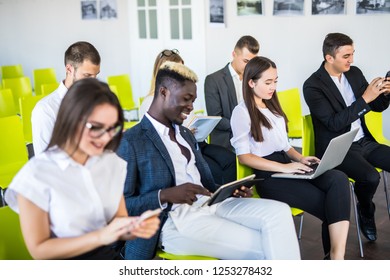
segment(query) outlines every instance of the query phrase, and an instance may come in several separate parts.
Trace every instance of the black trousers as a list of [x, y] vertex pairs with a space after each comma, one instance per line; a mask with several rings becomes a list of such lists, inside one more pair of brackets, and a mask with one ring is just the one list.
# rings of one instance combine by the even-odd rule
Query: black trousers
[[[267, 178], [263, 181], [259, 182], [256, 188], [261, 197], [281, 201], [286, 203], [291, 207], [298, 208], [318, 218], [322, 221], [322, 241], [325, 255], [330, 251], [330, 240], [328, 226], [339, 221], [349, 221], [350, 217], [350, 197], [349, 182], [347, 177], [343, 172], [336, 170], [330, 170], [315, 179], [310, 180], [296, 179], [274, 178], [270, 177], [273, 172], [268, 172], [255, 170], [257, 177]], [[287, 163], [292, 162], [284, 152], [276, 152], [264, 158], [283, 163]]]
[[236, 155], [231, 151], [221, 146], [216, 145], [212, 144], [208, 144], [205, 142], [198, 142], [202, 154], [209, 166], [216, 184], [221, 185], [236, 180]]
[[358, 141], [353, 143], [344, 160], [337, 168], [342, 171], [355, 181], [355, 192], [362, 211], [364, 215], [370, 216], [374, 215], [375, 207], [372, 202], [372, 201], [380, 180], [380, 175], [374, 167], [378, 167], [386, 171], [390, 171], [390, 147], [373, 141], [367, 137], [364, 137]]
[[78, 256], [69, 259], [72, 260], [123, 260], [123, 257], [121, 256], [119, 248], [115, 248], [112, 246], [103, 246]]

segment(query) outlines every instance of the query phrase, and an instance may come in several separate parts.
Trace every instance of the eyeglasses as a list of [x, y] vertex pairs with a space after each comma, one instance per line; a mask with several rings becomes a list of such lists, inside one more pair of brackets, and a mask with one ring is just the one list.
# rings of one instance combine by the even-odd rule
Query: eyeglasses
[[177, 54], [178, 56], [179, 52], [177, 49], [173, 49], [171, 50], [165, 50], [160, 53], [160, 58], [164, 57], [162, 56], [166, 56], [168, 57], [174, 54]]
[[119, 134], [121, 132], [122, 128], [122, 126], [120, 125], [113, 126], [106, 129], [100, 125], [94, 125], [88, 122], [84, 125], [89, 129], [89, 136], [93, 138], [99, 138], [103, 136], [106, 132], [112, 138]]

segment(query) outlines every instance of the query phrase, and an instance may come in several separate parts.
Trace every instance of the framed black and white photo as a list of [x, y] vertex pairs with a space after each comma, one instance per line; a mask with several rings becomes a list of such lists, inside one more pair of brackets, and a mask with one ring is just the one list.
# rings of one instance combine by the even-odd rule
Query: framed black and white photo
[[317, 0], [312, 0], [312, 15], [331, 15], [344, 14], [346, 13], [345, 0], [327, 0], [323, 1]]
[[209, 3], [210, 23], [210, 24], [215, 25], [225, 26], [224, 15], [224, 0], [210, 0]]
[[117, 17], [117, 1], [115, 0], [100, 0], [100, 19], [106, 20], [109, 19], [116, 19]]
[[237, 14], [238, 16], [257, 15], [262, 15], [264, 10], [263, 5], [264, 0], [237, 0]]
[[390, 14], [390, 0], [376, 0], [372, 1], [368, 0], [356, 0], [356, 14], [372, 14], [370, 15], [377, 14]]
[[278, 16], [282, 15], [293, 16], [297, 16], [304, 15], [304, 0], [274, 0], [274, 5], [273, 14]]
[[95, 0], [84, 0], [86, 1], [81, 1], [81, 12], [82, 20], [87, 20], [96, 19], [98, 18], [97, 13], [97, 1]]

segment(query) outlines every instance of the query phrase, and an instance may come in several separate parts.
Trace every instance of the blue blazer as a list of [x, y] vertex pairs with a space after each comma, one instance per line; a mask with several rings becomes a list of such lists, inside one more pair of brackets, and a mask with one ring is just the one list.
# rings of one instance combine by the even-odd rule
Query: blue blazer
[[[117, 152], [120, 157], [127, 161], [127, 175], [125, 183], [124, 192], [126, 206], [130, 216], [137, 216], [147, 210], [160, 208], [159, 195], [159, 190], [171, 187], [176, 186], [174, 167], [170, 156], [158, 133], [153, 126], [147, 117], [143, 117], [140, 123], [125, 132]], [[139, 238], [126, 242], [125, 249], [125, 259], [150, 259], [154, 258], [159, 239], [160, 232], [170, 210], [172, 205], [169, 205], [160, 216], [161, 222], [160, 228], [157, 234], [149, 239], [143, 239]], [[200, 173], [202, 185], [212, 192], [214, 192], [216, 188], [210, 169], [203, 157], [196, 141], [190, 130], [180, 125], [180, 133], [189, 144], [195, 156], [196, 165]]]
[[350, 130], [352, 122], [360, 119], [363, 130], [366, 136], [370, 137], [374, 142], [375, 140], [369, 131], [365, 122], [364, 115], [371, 110], [378, 112], [385, 110], [389, 105], [390, 96], [381, 95], [367, 105], [362, 96], [364, 92], [369, 85], [360, 69], [352, 65], [350, 70], [344, 73], [344, 74], [350, 85], [355, 96], [356, 100], [351, 106], [347, 106], [339, 90], [324, 67], [324, 61], [319, 69], [306, 80], [303, 86], [303, 92], [305, 100], [309, 108], [311, 113], [315, 136], [315, 143], [316, 155], [321, 157], [325, 151], [331, 139], [340, 135]]

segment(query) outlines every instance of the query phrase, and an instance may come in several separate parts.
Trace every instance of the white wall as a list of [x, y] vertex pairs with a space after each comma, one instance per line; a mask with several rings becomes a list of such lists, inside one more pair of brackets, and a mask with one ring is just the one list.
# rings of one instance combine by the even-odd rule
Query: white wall
[[32, 79], [32, 70], [38, 68], [55, 67], [57, 76], [60, 81], [65, 77], [64, 52], [72, 43], [81, 40], [91, 42], [98, 50], [102, 58], [100, 78], [105, 81], [107, 75], [111, 75], [119, 73], [129, 73], [130, 57], [129, 47], [130, 43], [128, 32], [128, 19], [127, 0], [117, 0], [118, 10], [118, 20], [81, 20], [81, 9], [80, 0], [0, 0], [0, 65], [22, 64], [25, 75]]
[[[261, 45], [260, 54], [271, 58], [277, 63], [279, 75], [279, 90], [295, 87], [301, 88], [305, 79], [318, 68], [322, 60], [321, 46], [324, 36], [330, 32], [344, 32], [355, 40], [355, 64], [361, 68], [369, 81], [378, 76], [383, 76], [390, 68], [390, 38], [386, 31], [390, 21], [390, 15], [355, 15], [356, 0], [347, 0], [347, 14], [326, 16], [320, 15], [314, 16], [310, 15], [312, 1], [306, 0], [304, 17], [272, 16], [273, 0], [265, 0], [265, 14], [261, 16], [236, 16], [236, 0], [225, 0], [225, 28], [216, 28], [208, 25], [209, 11], [209, 0], [204, 0], [204, 14], [198, 18], [207, 22], [200, 23], [205, 26], [205, 58], [204, 63], [206, 71], [199, 75], [202, 85], [206, 74], [216, 71], [224, 66], [230, 61], [233, 48], [239, 37], [248, 33], [258, 39]], [[146, 77], [150, 79], [151, 66], [144, 66], [149, 70], [136, 71], [137, 67], [132, 64], [131, 57], [135, 54], [155, 57], [155, 53], [150, 54], [131, 47], [130, 32], [136, 31], [130, 27], [130, 17], [136, 14], [128, 8], [131, 0], [117, 0], [118, 8], [118, 19], [110, 21], [92, 20], [81, 20], [80, 0], [0, 0], [0, 65], [4, 65], [21, 63], [25, 70], [25, 74], [31, 77], [33, 68], [56, 67], [58, 79], [64, 78], [63, 54], [66, 48], [72, 43], [78, 40], [87, 40], [96, 46], [102, 57], [102, 63], [100, 79], [105, 80], [106, 76], [121, 73], [130, 73], [133, 81]], [[141, 97], [148, 85], [142, 86], [135, 82], [133, 91]], [[386, 135], [390, 138], [390, 124], [386, 123], [385, 128]], [[183, 50], [182, 52], [186, 58], [191, 55], [191, 50]], [[387, 120], [390, 116], [390, 109], [384, 114]], [[199, 94], [203, 94], [203, 86], [199, 86]], [[302, 111], [307, 112], [305, 105]]]

